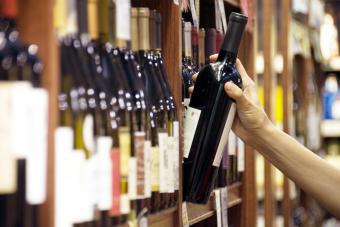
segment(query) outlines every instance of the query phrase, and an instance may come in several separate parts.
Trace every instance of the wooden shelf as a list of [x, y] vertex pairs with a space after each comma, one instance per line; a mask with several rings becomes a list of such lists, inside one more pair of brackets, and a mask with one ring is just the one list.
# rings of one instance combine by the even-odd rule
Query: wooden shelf
[[324, 137], [340, 137], [340, 120], [323, 120], [321, 123], [321, 135]]
[[[215, 207], [215, 197], [214, 193], [212, 193], [209, 200], [207, 204], [203, 205], [195, 204], [191, 203], [187, 203], [187, 207], [189, 222], [190, 225], [192, 225], [215, 215], [216, 212]], [[241, 203], [242, 202], [241, 193], [242, 187], [242, 183], [238, 182], [237, 182], [228, 187], [228, 208], [231, 208]]]
[[154, 214], [149, 215], [148, 218], [148, 226], [173, 226], [175, 225], [174, 222], [177, 209], [177, 207], [172, 207], [174, 208], [169, 208], [167, 209]]
[[224, 2], [233, 6], [236, 7], [240, 8], [240, 4], [239, 0], [224, 0]]

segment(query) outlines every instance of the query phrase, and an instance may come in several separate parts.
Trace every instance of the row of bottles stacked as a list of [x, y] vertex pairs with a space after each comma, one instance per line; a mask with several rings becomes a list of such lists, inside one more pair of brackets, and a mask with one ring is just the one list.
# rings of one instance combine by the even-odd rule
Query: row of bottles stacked
[[[68, 5], [63, 5], [63, 1], [57, 1], [55, 22], [59, 33], [60, 69], [61, 75], [59, 100], [60, 122], [55, 134], [56, 154], [56, 226], [93, 226], [98, 224], [102, 226], [122, 225], [128, 222], [131, 226], [144, 225], [147, 221], [147, 215], [177, 205], [179, 184], [179, 125], [173, 96], [170, 88], [163, 61], [161, 46], [161, 16], [157, 11], [146, 8], [131, 8], [130, 1], [84, 0], [82, 1], [68, 1]], [[57, 12], [68, 12], [62, 16]]]
[[47, 147], [47, 132], [48, 94], [46, 90], [41, 87], [41, 74], [43, 70], [43, 66], [38, 57], [38, 45], [23, 43], [17, 30], [15, 18], [18, 12], [16, 1], [6, 1], [1, 4], [0, 15], [0, 60], [1, 64], [0, 69], [0, 191], [0, 226], [7, 227], [18, 226], [29, 227], [38, 226], [38, 208], [46, 201]]

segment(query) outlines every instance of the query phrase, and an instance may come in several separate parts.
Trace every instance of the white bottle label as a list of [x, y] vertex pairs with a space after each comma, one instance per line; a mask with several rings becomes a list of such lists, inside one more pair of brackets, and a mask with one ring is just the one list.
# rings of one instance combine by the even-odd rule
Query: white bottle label
[[237, 138], [237, 162], [238, 172], [244, 172], [245, 168], [245, 145], [243, 141], [239, 138]]
[[70, 181], [69, 179], [70, 184], [69, 186], [70, 192], [68, 200], [70, 201], [70, 211], [68, 211], [72, 214], [71, 221], [73, 223], [80, 223], [84, 221], [84, 214], [86, 213], [86, 209], [83, 209], [86, 207], [85, 198], [86, 194], [84, 192], [84, 178], [83, 174], [84, 172], [85, 154], [83, 150], [74, 150], [70, 153], [69, 160], [70, 160], [69, 164], [69, 168], [70, 172], [68, 174], [70, 177]]
[[115, 0], [116, 4], [116, 30], [117, 38], [123, 39], [126, 40], [130, 40], [131, 37], [130, 32], [130, 17], [131, 19], [130, 12], [131, 7], [130, 4], [130, 0]]
[[184, 124], [184, 157], [188, 159], [190, 150], [193, 140], [198, 122], [200, 117], [201, 112], [202, 111], [191, 107], [188, 107], [188, 108], [185, 115]]
[[120, 213], [123, 214], [128, 214], [130, 211], [130, 202], [129, 195], [127, 194], [121, 194], [120, 199]]
[[180, 164], [179, 154], [180, 150], [179, 149], [179, 123], [178, 121], [174, 121], [173, 124], [173, 125], [174, 145], [175, 149], [173, 156], [174, 168], [173, 167], [174, 181], [174, 188], [175, 190], [179, 190], [179, 162]]
[[11, 91], [10, 98], [10, 110], [11, 114], [10, 129], [9, 133], [10, 133], [11, 152], [14, 152], [19, 159], [26, 159], [27, 154], [30, 150], [30, 141], [29, 137], [30, 133], [29, 124], [30, 121], [29, 116], [29, 96], [32, 88], [30, 82], [14, 82], [11, 86], [10, 93]]
[[0, 194], [6, 194], [15, 192], [17, 187], [16, 183], [17, 175], [17, 162], [15, 158], [15, 154], [10, 151], [10, 134], [8, 133], [10, 130], [11, 115], [10, 108], [10, 83], [6, 82], [0, 82], [0, 142]]
[[158, 132], [159, 151], [159, 186], [160, 188], [159, 189], [161, 193], [165, 193], [168, 192], [168, 185], [167, 180], [168, 182], [168, 175], [167, 177], [168, 171], [168, 146], [168, 134], [164, 132], [160, 132], [159, 134]]
[[69, 165], [69, 155], [72, 151], [73, 147], [73, 132], [72, 128], [68, 127], [58, 127], [55, 131], [55, 227], [71, 227], [72, 223], [71, 222], [72, 216], [69, 211], [70, 203], [69, 181], [70, 177], [69, 173], [71, 169]]
[[29, 109], [29, 117], [30, 139], [31, 149], [27, 154], [26, 177], [27, 182], [26, 189], [26, 199], [28, 203], [34, 205], [38, 204], [42, 204], [46, 199], [47, 155], [47, 142], [48, 120], [48, 92], [44, 89], [32, 89], [30, 93], [30, 97], [26, 97], [30, 100]]
[[226, 150], [227, 142], [228, 144], [229, 133], [231, 130], [236, 111], [236, 104], [234, 103], [232, 103], [230, 108], [226, 122], [221, 136], [220, 140], [215, 156], [213, 163], [213, 166], [218, 167], [219, 167], [223, 156], [223, 152]]
[[144, 162], [145, 160], [144, 169], [145, 178], [144, 176], [145, 183], [144, 185], [145, 187], [145, 197], [150, 199], [152, 191], [151, 190], [151, 173], [152, 175], [151, 168], [151, 141], [146, 140], [144, 143]]
[[83, 217], [85, 222], [93, 220], [95, 216], [94, 209], [95, 205], [97, 201], [97, 196], [98, 196], [96, 184], [95, 185], [96, 179], [96, 167], [97, 155], [95, 154], [88, 159], [84, 162], [84, 189], [85, 195], [84, 200], [85, 198], [84, 207], [84, 215]]
[[130, 157], [128, 163], [129, 174], [128, 175], [128, 189], [129, 199], [132, 200], [136, 199], [137, 197], [137, 159], [134, 157]]
[[97, 167], [97, 183], [98, 201], [97, 205], [99, 210], [110, 210], [112, 206], [112, 174], [111, 151], [113, 142], [111, 137], [101, 136], [96, 139], [96, 146], [98, 158]]
[[173, 188], [175, 187], [174, 182], [174, 156], [176, 152], [176, 146], [175, 139], [173, 136], [169, 136], [171, 137], [168, 137], [168, 144], [166, 152], [167, 152], [168, 169], [167, 170], [167, 183], [168, 191], [169, 193], [173, 193], [175, 189]]

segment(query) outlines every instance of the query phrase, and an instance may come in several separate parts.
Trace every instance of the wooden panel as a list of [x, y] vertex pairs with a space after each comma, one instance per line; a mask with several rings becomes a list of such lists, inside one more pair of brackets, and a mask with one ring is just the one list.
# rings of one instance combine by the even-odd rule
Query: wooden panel
[[[273, 68], [274, 50], [275, 47], [273, 41], [273, 27], [274, 19], [273, 14], [274, 8], [272, 0], [263, 0], [263, 39], [264, 67], [264, 92], [265, 110], [270, 118], [273, 119], [274, 111], [273, 112], [274, 93], [275, 77]], [[265, 193], [264, 204], [265, 226], [270, 227], [274, 226], [275, 208], [275, 192], [274, 187], [272, 165], [265, 159]]]
[[17, 19], [18, 27], [21, 36], [25, 42], [33, 43], [39, 45], [39, 55], [44, 65], [44, 69], [42, 81], [44, 87], [48, 89], [49, 93], [49, 118], [48, 141], [48, 168], [47, 191], [47, 200], [45, 204], [44, 203], [39, 211], [40, 222], [40, 226], [44, 226], [53, 227], [54, 225], [54, 154], [53, 150], [54, 146], [53, 140], [54, 134], [54, 130], [57, 125], [58, 119], [58, 111], [57, 102], [58, 86], [59, 82], [58, 77], [58, 70], [57, 47], [53, 27], [53, 0], [19, 0], [19, 14]]
[[[281, 53], [283, 57], [283, 71], [282, 75], [283, 91], [283, 107], [284, 111], [283, 120], [283, 128], [286, 133], [290, 133], [292, 129], [293, 111], [293, 87], [292, 64], [291, 37], [292, 37], [290, 25], [291, 23], [291, 0], [287, 0], [285, 1], [281, 1], [281, 30], [282, 28], [281, 37]], [[284, 189], [283, 204], [284, 226], [287, 227], [292, 226], [292, 213], [289, 184], [290, 184], [289, 180], [285, 175], [284, 180]]]
[[[256, 185], [255, 175], [256, 171], [255, 166], [255, 156], [254, 149], [247, 145], [246, 144], [245, 161], [245, 170], [243, 178], [243, 185], [242, 196], [243, 204], [242, 202], [241, 222], [241, 226], [247, 227], [250, 226], [256, 226], [257, 210]], [[242, 45], [240, 49], [240, 58], [248, 74], [251, 78], [256, 80], [255, 63], [256, 49], [257, 51], [256, 44], [257, 43], [256, 36], [256, 28], [254, 28], [252, 32], [246, 32], [242, 42]]]

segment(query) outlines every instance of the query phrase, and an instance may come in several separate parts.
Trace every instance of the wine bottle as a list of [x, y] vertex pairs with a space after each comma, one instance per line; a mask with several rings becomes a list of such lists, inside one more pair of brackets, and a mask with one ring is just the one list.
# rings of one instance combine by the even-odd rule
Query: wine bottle
[[205, 64], [205, 31], [203, 28], [199, 30], [199, 48], [198, 46], [199, 52], [198, 54], [199, 58], [199, 66], [200, 68], [204, 66]]
[[206, 62], [209, 62], [209, 56], [210, 56], [216, 53], [218, 49], [216, 47], [216, 29], [214, 28], [208, 28], [207, 30], [206, 28], [205, 39], [205, 52]]
[[192, 75], [196, 72], [193, 68], [192, 61], [192, 44], [191, 39], [192, 27], [190, 22], [184, 22], [184, 36], [183, 40], [184, 44], [184, 56], [182, 62], [182, 76], [184, 83], [184, 100], [185, 104], [183, 105], [186, 105], [189, 100], [189, 92], [188, 88], [192, 86], [193, 86]]
[[229, 24], [227, 32], [216, 62], [208, 65], [203, 68], [198, 75], [193, 94], [189, 105], [191, 109], [190, 111], [199, 115], [199, 119], [193, 140], [192, 141], [190, 151], [195, 151], [197, 154], [190, 172], [186, 200], [197, 203], [206, 203], [211, 193], [222, 158], [225, 150], [229, 134], [236, 111], [236, 106], [232, 99], [228, 97], [224, 90], [224, 83], [231, 81], [241, 88], [241, 78], [235, 67], [236, 58], [243, 31], [247, 21], [247, 17], [237, 13], [232, 13], [229, 18]]
[[199, 68], [199, 35], [198, 28], [194, 26], [192, 26], [191, 38], [192, 48], [192, 62], [194, 70], [198, 70]]

